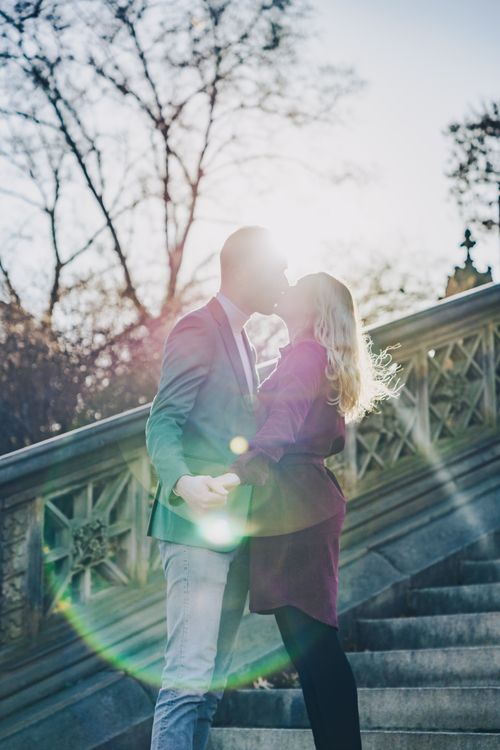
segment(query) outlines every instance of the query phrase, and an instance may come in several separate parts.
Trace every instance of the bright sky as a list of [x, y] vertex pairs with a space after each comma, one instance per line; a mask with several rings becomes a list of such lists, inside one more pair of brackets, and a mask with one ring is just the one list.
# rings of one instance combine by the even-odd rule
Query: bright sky
[[[449, 122], [460, 118], [472, 108], [500, 96], [500, 3], [496, 0], [376, 0], [312, 0], [319, 14], [316, 24], [321, 34], [314, 46], [318, 56], [332, 63], [351, 65], [368, 84], [362, 92], [349, 100], [344, 124], [320, 139], [301, 136], [287, 140], [293, 153], [299, 148], [302, 159], [339, 167], [343, 161], [365, 168], [371, 177], [358, 184], [350, 183], [335, 187], [307, 179], [304, 174], [273, 170], [265, 193], [240, 192], [232, 186], [233, 201], [226, 204], [226, 216], [234, 216], [234, 224], [257, 223], [274, 227], [286, 241], [293, 256], [290, 269], [295, 276], [328, 257], [329, 271], [380, 254], [394, 258], [400, 267], [414, 268], [416, 274], [429, 273], [442, 294], [447, 273], [465, 257], [459, 247], [465, 227], [453, 200], [448, 195], [449, 185], [444, 173], [451, 143], [442, 134]], [[491, 264], [495, 280], [500, 281], [500, 242], [497, 235], [476, 236], [478, 243], [473, 255], [480, 270]], [[219, 226], [213, 237], [222, 240], [231, 227]]]
[[[450, 121], [462, 118], [471, 109], [500, 96], [500, 1], [490, 0], [311, 0], [316, 16], [313, 22], [319, 34], [311, 44], [311, 55], [319, 61], [353, 67], [367, 84], [363, 91], [345, 101], [342, 123], [330, 130], [321, 129], [293, 134], [285, 128], [263, 147], [295, 156], [315, 167], [340, 174], [345, 164], [366, 172], [366, 178], [337, 185], [314, 177], [301, 169], [279, 166], [274, 162], [260, 163], [220, 187], [203, 207], [202, 216], [193, 235], [183, 273], [188, 280], [197, 264], [209, 251], [219, 249], [228, 233], [242, 224], [262, 224], [274, 230], [290, 257], [290, 279], [320, 267], [352, 277], [370, 258], [389, 257], [397, 269], [410, 270], [425, 288], [432, 289], [431, 298], [443, 293], [447, 274], [464, 261], [463, 250], [458, 250], [465, 226], [449, 193], [449, 184], [444, 174], [451, 145], [443, 133]], [[472, 254], [480, 271], [492, 265], [495, 280], [500, 282], [500, 241], [497, 235], [476, 235], [477, 245]], [[30, 278], [36, 265], [38, 278], [45, 273], [40, 244], [31, 239], [21, 261], [12, 259], [11, 268], [15, 280]], [[139, 243], [134, 265], [143, 277], [143, 295], [151, 297], [151, 266], [143, 247], [150, 247], [157, 265], [164, 266], [162, 246], [147, 239]], [[12, 203], [12, 210], [26, 212], [25, 207]], [[38, 292], [31, 286], [32, 299]], [[7, 203], [6, 217], [12, 215]]]

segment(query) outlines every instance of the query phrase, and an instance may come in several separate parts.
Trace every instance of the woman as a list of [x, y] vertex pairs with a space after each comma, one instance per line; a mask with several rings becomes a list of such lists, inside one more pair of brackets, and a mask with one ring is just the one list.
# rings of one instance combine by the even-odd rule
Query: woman
[[384, 352], [376, 357], [371, 354], [369, 337], [363, 334], [355, 304], [347, 285], [324, 272], [305, 276], [286, 292], [276, 311], [288, 328], [290, 343], [281, 349], [277, 367], [260, 386], [258, 404], [259, 428], [247, 451], [234, 462], [230, 473], [221, 477], [228, 488], [241, 483], [254, 485], [249, 521], [250, 545], [250, 611], [263, 614], [274, 613], [286, 649], [298, 673], [316, 747], [321, 750], [356, 750], [361, 747], [356, 681], [339, 639], [337, 609], [339, 542], [346, 511], [346, 500], [334, 474], [324, 466], [324, 458], [344, 450], [346, 421], [357, 421], [380, 400], [396, 394], [390, 385], [396, 367], [383, 365]]

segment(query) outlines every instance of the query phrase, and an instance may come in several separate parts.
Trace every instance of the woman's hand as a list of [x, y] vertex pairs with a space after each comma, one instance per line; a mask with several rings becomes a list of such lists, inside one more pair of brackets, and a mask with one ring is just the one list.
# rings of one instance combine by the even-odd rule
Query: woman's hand
[[221, 486], [228, 492], [232, 490], [241, 484], [241, 480], [237, 474], [232, 472], [228, 472], [213, 478], [217, 483], [217, 485]]

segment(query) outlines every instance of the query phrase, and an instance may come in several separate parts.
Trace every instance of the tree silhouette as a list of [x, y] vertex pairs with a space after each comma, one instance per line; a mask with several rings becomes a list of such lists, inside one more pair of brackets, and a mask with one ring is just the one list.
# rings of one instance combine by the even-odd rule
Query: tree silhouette
[[[4, 222], [0, 259], [0, 340], [5, 354], [0, 371], [0, 410], [4, 418], [2, 452], [147, 401], [154, 393], [163, 341], [171, 323], [199, 293], [198, 282], [205, 278], [213, 249], [209, 247], [188, 281], [180, 285], [179, 277], [199, 214], [248, 162], [277, 156], [267, 153], [265, 132], [282, 127], [306, 128], [313, 123], [334, 121], [341, 100], [362, 85], [352, 70], [303, 63], [302, 50], [309, 33], [305, 4], [299, 0], [163, 0], [75, 0], [69, 4], [51, 0], [3, 3], [0, 9], [0, 112], [2, 116], [0, 158], [4, 163], [0, 191], [25, 207], [21, 217]], [[23, 271], [22, 250], [31, 245], [50, 251], [51, 265]], [[37, 390], [28, 386], [36, 370]]]
[[451, 192], [456, 199], [466, 224], [472, 224], [486, 231], [499, 230], [500, 192], [500, 102], [493, 101], [483, 106], [482, 111], [473, 113], [459, 122], [454, 122], [449, 125], [446, 132], [452, 140], [452, 152], [447, 176], [451, 179]]

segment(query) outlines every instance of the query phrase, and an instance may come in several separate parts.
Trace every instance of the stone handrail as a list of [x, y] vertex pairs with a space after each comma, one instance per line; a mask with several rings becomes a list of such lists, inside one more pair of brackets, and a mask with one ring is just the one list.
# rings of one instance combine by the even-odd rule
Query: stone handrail
[[[144, 429], [150, 406], [146, 405], [0, 457], [0, 584], [1, 588], [0, 645], [36, 635], [43, 619], [70, 606], [72, 601], [82, 601], [105, 594], [110, 588], [130, 583], [143, 584], [159, 565], [157, 550], [145, 533], [156, 480], [144, 446]], [[399, 344], [390, 354], [403, 367], [399, 373], [404, 385], [398, 399], [387, 402], [357, 425], [348, 425], [345, 451], [330, 462], [349, 500], [426, 465], [438, 455], [450, 453], [500, 429], [500, 284], [492, 283], [438, 302], [430, 308], [367, 329], [374, 342], [374, 351]]]

